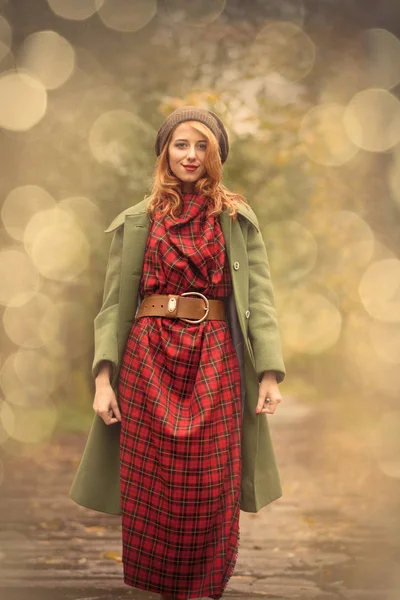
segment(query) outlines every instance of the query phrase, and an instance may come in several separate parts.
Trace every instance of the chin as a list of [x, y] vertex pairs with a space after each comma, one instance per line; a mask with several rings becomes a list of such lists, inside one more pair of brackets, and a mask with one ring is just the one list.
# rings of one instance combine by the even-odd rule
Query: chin
[[199, 177], [197, 176], [182, 176], [184, 177], [179, 177], [179, 178], [181, 181], [194, 184], [195, 183], [199, 180]]

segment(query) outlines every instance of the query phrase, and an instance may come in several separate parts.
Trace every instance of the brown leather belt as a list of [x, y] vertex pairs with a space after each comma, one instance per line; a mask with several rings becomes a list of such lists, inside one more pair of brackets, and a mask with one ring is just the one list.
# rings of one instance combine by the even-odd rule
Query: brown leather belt
[[[156, 294], [144, 297], [139, 307], [136, 318], [144, 316], [159, 316], [175, 318], [179, 318], [185, 321], [193, 323], [199, 323], [205, 320], [226, 320], [224, 300], [213, 299], [209, 299], [200, 292], [186, 292], [179, 295], [170, 294], [166, 295]], [[190, 297], [194, 295], [199, 296], [198, 298]]]

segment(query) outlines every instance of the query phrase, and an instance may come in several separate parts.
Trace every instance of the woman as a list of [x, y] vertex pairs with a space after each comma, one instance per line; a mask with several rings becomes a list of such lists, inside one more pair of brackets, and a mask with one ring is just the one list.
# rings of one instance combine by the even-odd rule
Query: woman
[[[111, 471], [118, 436], [120, 513], [122, 517], [124, 583], [160, 594], [163, 599], [210, 598], [220, 599], [236, 564], [239, 543], [239, 509], [254, 511], [282, 495], [265, 417], [261, 426], [254, 414], [273, 414], [281, 400], [278, 384], [285, 376], [266, 253], [256, 217], [242, 196], [230, 192], [221, 184], [222, 168], [229, 150], [227, 133], [221, 121], [213, 112], [189, 106], [175, 110], [160, 127], [155, 144], [157, 158], [152, 195], [117, 217], [106, 231], [114, 231], [104, 289], [103, 306], [95, 320], [95, 355], [92, 370], [97, 385], [93, 407], [104, 426], [96, 421], [70, 494], [81, 505], [120, 514], [101, 502], [103, 495], [109, 493], [100, 474], [90, 485], [88, 481], [103, 464]], [[120, 431], [110, 436], [104, 430], [120, 422]], [[247, 269], [246, 280], [236, 276], [241, 264]], [[138, 296], [134, 316], [129, 314], [133, 296]], [[114, 454], [104, 449], [113, 437]], [[254, 407], [254, 385], [258, 386], [257, 406]], [[245, 312], [239, 307], [249, 297]], [[263, 470], [259, 461], [268, 460]]]

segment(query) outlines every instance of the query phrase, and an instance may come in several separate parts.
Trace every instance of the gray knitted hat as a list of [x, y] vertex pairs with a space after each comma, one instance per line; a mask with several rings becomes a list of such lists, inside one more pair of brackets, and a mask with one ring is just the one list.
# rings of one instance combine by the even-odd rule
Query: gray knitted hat
[[226, 130], [220, 118], [214, 113], [208, 110], [194, 106], [184, 106], [178, 108], [167, 117], [160, 127], [156, 137], [155, 148], [156, 156], [160, 155], [167, 141], [169, 135], [176, 125], [183, 122], [193, 120], [201, 122], [204, 124], [213, 132], [219, 143], [220, 153], [222, 164], [226, 161], [229, 151], [229, 143]]

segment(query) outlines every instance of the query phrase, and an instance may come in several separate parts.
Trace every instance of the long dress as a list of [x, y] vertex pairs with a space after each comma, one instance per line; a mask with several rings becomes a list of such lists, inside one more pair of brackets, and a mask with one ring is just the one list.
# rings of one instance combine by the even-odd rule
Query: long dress
[[[120, 463], [122, 538], [122, 559], [125, 584], [142, 589], [174, 596], [182, 600], [201, 597], [220, 598], [234, 570], [238, 555], [241, 475], [241, 416], [240, 369], [227, 321], [209, 320], [196, 324], [161, 316], [144, 316], [134, 320], [121, 364], [118, 386], [118, 394], [121, 412]], [[199, 291], [208, 297], [222, 299], [231, 293], [232, 285], [224, 239], [218, 216], [206, 216], [205, 197], [193, 194], [183, 194], [183, 211], [177, 219], [157, 213], [150, 226], [139, 290], [141, 297], [152, 294], [180, 294], [186, 291]]]

